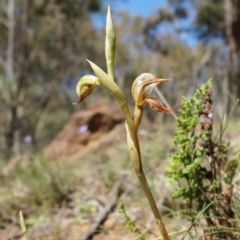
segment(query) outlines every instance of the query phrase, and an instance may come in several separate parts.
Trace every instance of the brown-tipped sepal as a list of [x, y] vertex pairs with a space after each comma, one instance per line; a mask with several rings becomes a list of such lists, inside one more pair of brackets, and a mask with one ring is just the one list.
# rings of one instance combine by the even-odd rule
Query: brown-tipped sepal
[[100, 85], [100, 84], [97, 77], [90, 75], [86, 75], [80, 79], [76, 87], [76, 91], [78, 95], [79, 98], [77, 102], [73, 104], [78, 104], [82, 102], [86, 97], [92, 93], [96, 85]]
[[173, 111], [177, 109], [180, 106], [177, 106], [173, 108], [167, 108], [165, 104], [161, 102], [160, 102], [156, 99], [152, 98], [148, 98], [144, 101], [149, 105], [149, 107], [152, 109], [156, 112], [161, 112], [168, 113]]

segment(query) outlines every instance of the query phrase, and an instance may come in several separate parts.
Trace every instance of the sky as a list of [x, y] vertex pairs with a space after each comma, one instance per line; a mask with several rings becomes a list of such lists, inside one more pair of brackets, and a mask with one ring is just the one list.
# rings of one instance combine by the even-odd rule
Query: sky
[[[112, 10], [115, 11], [127, 10], [129, 12], [133, 15], [140, 15], [144, 17], [147, 17], [154, 13], [158, 8], [163, 7], [167, 7], [168, 5], [167, 0], [105, 0], [104, 2], [108, 5], [110, 5]], [[180, 36], [183, 42], [184, 42], [191, 47], [194, 47], [197, 43], [197, 38], [191, 33], [183, 32]], [[190, 19], [186, 20], [182, 20], [177, 23], [181, 27], [187, 28], [191, 25], [191, 21], [194, 17], [194, 12], [192, 7], [191, 6], [187, 6], [189, 10], [190, 15]], [[95, 23], [97, 27], [101, 27], [105, 26], [106, 17], [102, 14], [98, 15], [93, 16]], [[172, 25], [170, 24], [163, 24], [161, 27], [161, 31], [171, 31]]]
[[[165, 7], [169, 6], [167, 0], [117, 0], [115, 6], [113, 7], [119, 10], [127, 10], [133, 14], [134, 15], [141, 15], [145, 17], [149, 16], [156, 11], [156, 9], [160, 8], [161, 7]], [[197, 40], [195, 36], [191, 33], [182, 33], [181, 37], [184, 42], [191, 47], [193, 47], [197, 44]], [[187, 20], [182, 20], [178, 22], [183, 28], [191, 26], [191, 22], [194, 17], [194, 14], [193, 7], [187, 3], [184, 3], [187, 5], [185, 5], [189, 10], [189, 14], [190, 18]], [[168, 31], [169, 29], [169, 25], [165, 24], [165, 26], [163, 26], [164, 30]], [[111, 0], [108, 1], [111, 2]]]
[[132, 14], [137, 15], [148, 16], [152, 13], [159, 7], [167, 6], [166, 5], [166, 1], [164, 0], [118, 0], [116, 4], [115, 4], [118, 9], [122, 9], [130, 11]]
[[[166, 4], [166, 0], [106, 0], [103, 2], [107, 5], [111, 5], [110, 6], [113, 11], [118, 11], [125, 10], [129, 12], [134, 15], [140, 15], [144, 17], [148, 16], [156, 10], [157, 8], [162, 7]], [[101, 27], [105, 25], [105, 16], [101, 14], [94, 14], [93, 17], [95, 23], [97, 27]]]

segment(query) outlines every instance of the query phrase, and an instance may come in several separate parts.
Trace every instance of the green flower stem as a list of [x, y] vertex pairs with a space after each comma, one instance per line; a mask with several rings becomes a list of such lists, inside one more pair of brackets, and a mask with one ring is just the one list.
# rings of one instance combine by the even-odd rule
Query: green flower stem
[[[149, 186], [142, 167], [141, 155], [137, 133], [137, 128], [135, 128], [134, 123], [125, 98], [121, 90], [114, 81], [112, 77], [111, 77], [91, 61], [88, 61], [90, 64], [93, 70], [99, 79], [100, 84], [105, 87], [113, 93], [120, 106], [122, 110], [126, 120], [127, 140], [128, 144], [128, 148], [132, 164], [141, 186], [148, 200], [150, 206], [153, 213], [158, 226], [164, 240], [171, 240], [167, 232], [164, 224], [162, 220], [155, 201]], [[142, 110], [138, 109], [138, 115], [142, 114]], [[139, 116], [134, 116], [138, 119], [139, 119]]]
[[139, 106], [135, 105], [134, 112], [134, 126], [136, 130], [137, 131], [140, 124], [143, 112], [143, 106]]
[[27, 240], [27, 230], [24, 219], [22, 212], [21, 210], [19, 213], [20, 224], [22, 232], [24, 236], [24, 240]]
[[162, 235], [164, 240], [170, 240], [170, 238], [163, 222], [158, 209], [155, 201], [151, 191], [148, 184], [147, 180], [143, 171], [141, 176], [138, 176], [138, 178], [143, 189], [150, 205], [151, 209], [153, 213], [157, 224], [160, 231]]
[[[135, 143], [133, 138], [131, 138], [131, 135], [137, 135], [137, 130], [134, 128], [131, 133], [131, 130], [126, 123], [127, 137], [128, 147], [130, 156], [134, 169], [139, 180], [141, 186], [147, 198], [152, 211], [159, 229], [162, 235], [164, 240], [170, 240], [170, 238], [164, 224], [162, 220], [155, 201], [151, 191], [144, 172], [142, 166], [141, 156], [140, 149], [138, 153], [136, 147], [134, 146], [139, 145], [138, 139], [136, 136], [137, 142], [137, 144]], [[142, 112], [143, 109], [138, 108], [138, 110], [134, 112], [139, 114], [135, 115], [136, 119], [141, 120]], [[137, 122], [138, 124], [141, 122]]]

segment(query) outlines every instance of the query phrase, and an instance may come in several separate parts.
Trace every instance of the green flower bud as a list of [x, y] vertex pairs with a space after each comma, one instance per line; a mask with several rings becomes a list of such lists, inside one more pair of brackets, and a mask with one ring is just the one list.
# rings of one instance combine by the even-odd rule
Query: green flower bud
[[115, 53], [116, 37], [114, 28], [111, 15], [110, 7], [108, 6], [107, 18], [106, 27], [106, 32], [105, 47], [105, 51], [108, 74], [113, 78], [113, 69]]
[[84, 98], [85, 98], [92, 93], [96, 85], [100, 85], [100, 84], [97, 77], [90, 75], [86, 75], [80, 79], [76, 87], [76, 91], [79, 97], [78, 101], [75, 103], [73, 104], [78, 104], [82, 102]]

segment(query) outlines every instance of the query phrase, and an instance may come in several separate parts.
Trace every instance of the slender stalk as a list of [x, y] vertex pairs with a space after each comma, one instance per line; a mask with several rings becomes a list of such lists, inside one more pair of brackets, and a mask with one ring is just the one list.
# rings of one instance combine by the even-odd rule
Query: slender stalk
[[[132, 163], [136, 174], [139, 180], [141, 186], [146, 196], [154, 216], [159, 229], [162, 235], [164, 240], [170, 240], [170, 238], [163, 222], [159, 212], [155, 201], [146, 178], [143, 170], [142, 165], [140, 150], [139, 148], [139, 151], [134, 147], [139, 145], [138, 138], [131, 138], [131, 135], [137, 135], [137, 133], [135, 129], [132, 130], [134, 131], [130, 131], [128, 124], [126, 124], [127, 134], [128, 147], [131, 160]], [[136, 142], [133, 141], [133, 139], [136, 139]]]
[[27, 240], [27, 230], [24, 219], [22, 212], [21, 210], [19, 213], [20, 224], [22, 232], [24, 236], [24, 240]]
[[157, 224], [160, 231], [162, 235], [164, 240], [170, 240], [170, 238], [163, 222], [158, 209], [155, 201], [151, 191], [148, 184], [147, 180], [143, 171], [142, 170], [142, 174], [137, 176], [139, 177], [138, 178], [144, 191], [147, 198], [150, 206], [155, 218]]
[[[113, 93], [121, 108], [124, 115], [126, 121], [127, 139], [129, 153], [132, 164], [141, 186], [148, 200], [150, 206], [155, 218], [160, 231], [162, 235], [164, 240], [170, 240], [169, 236], [167, 232], [164, 224], [159, 213], [156, 203], [154, 199], [143, 170], [142, 165], [141, 155], [137, 133], [137, 128], [135, 128], [135, 124], [132, 118], [129, 108], [127, 104], [126, 99], [123, 93], [116, 83], [115, 83], [113, 78], [107, 74], [95, 64], [88, 60], [89, 63], [99, 79], [99, 83]], [[136, 126], [140, 123], [143, 108], [138, 108], [134, 115], [134, 117], [138, 122]]]
[[[126, 121], [127, 136], [129, 152], [132, 164], [141, 186], [146, 196], [154, 216], [159, 229], [162, 235], [164, 240], [170, 240], [170, 238], [163, 222], [156, 204], [155, 200], [151, 191], [144, 172], [142, 167], [141, 152], [140, 154], [139, 141], [137, 135], [137, 130], [134, 125], [136, 124], [135, 122], [133, 123], [129, 109], [126, 103], [122, 106], [122, 110], [124, 114]], [[138, 113], [136, 116], [139, 121], [137, 122], [137, 126], [139, 125], [141, 119], [142, 113], [142, 109], [138, 109], [137, 112]], [[137, 117], [140, 116], [140, 118]]]

